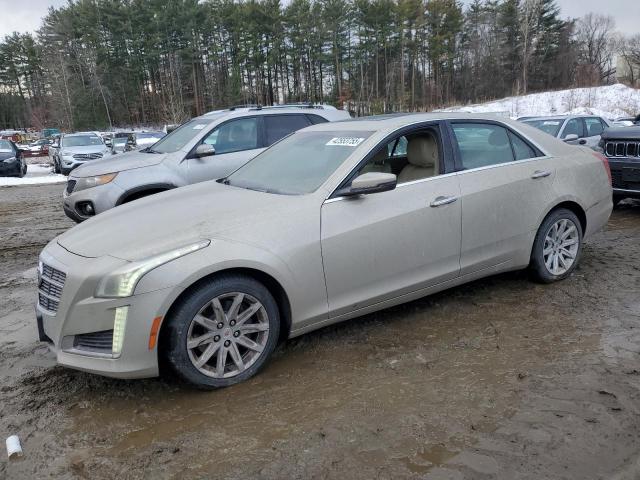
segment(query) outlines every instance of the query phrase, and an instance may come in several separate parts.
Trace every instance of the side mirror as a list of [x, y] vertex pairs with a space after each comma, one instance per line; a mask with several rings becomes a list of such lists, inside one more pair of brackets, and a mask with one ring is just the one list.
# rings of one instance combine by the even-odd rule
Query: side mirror
[[197, 158], [200, 158], [214, 155], [215, 153], [215, 149], [213, 146], [206, 144], [202, 144], [198, 145], [195, 150], [193, 156]]
[[397, 176], [391, 173], [375, 172], [369, 172], [360, 175], [353, 180], [350, 186], [341, 189], [336, 192], [336, 196], [355, 196], [389, 191], [395, 189], [397, 182]]
[[569, 134], [564, 137], [563, 141], [568, 142], [578, 140], [578, 138], [579, 138], [577, 134]]

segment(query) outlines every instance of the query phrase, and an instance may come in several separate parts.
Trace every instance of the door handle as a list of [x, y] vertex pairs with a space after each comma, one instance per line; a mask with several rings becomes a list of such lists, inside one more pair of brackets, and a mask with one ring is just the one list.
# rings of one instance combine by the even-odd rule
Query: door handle
[[431, 208], [432, 207], [438, 207], [449, 204], [453, 203], [457, 201], [458, 197], [450, 196], [439, 196], [430, 203]]
[[538, 179], [547, 177], [551, 175], [551, 172], [549, 171], [542, 171], [538, 170], [533, 173], [531, 177], [533, 179]]

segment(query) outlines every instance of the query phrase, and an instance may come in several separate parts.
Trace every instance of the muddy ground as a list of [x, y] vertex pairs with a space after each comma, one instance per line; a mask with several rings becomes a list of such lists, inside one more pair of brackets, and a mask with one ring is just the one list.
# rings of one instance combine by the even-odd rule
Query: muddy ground
[[544, 286], [529, 282], [525, 273], [504, 274], [303, 336], [283, 345], [267, 368], [253, 380], [222, 391], [202, 393], [168, 380], [118, 381], [56, 367], [48, 349], [37, 342], [33, 310], [37, 254], [46, 242], [72, 225], [60, 210], [61, 186], [0, 188], [0, 435], [19, 434], [26, 454], [21, 460], [9, 462], [0, 455], [0, 479], [68, 478], [106, 479], [117, 478], [402, 479], [639, 479], [640, 470], [640, 203], [628, 203], [614, 212], [607, 229], [592, 238], [586, 246], [580, 267], [571, 278], [557, 285]]

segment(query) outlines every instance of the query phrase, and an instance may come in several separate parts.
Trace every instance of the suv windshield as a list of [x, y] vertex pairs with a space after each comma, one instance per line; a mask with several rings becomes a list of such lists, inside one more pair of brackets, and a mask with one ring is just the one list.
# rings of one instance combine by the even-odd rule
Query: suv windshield
[[560, 128], [564, 120], [556, 119], [539, 119], [537, 120], [527, 120], [523, 122], [536, 128], [555, 137], [557, 136]]
[[212, 121], [220, 117], [220, 115], [215, 116], [211, 115], [206, 119], [194, 119], [182, 125], [170, 133], [154, 144], [152, 148], [147, 149], [148, 152], [155, 153], [173, 153], [180, 150], [212, 123]]
[[9, 153], [13, 152], [13, 149], [11, 144], [8, 140], [0, 139], [0, 153]]
[[62, 146], [65, 147], [87, 146], [98, 145], [102, 145], [102, 141], [100, 137], [93, 135], [75, 135], [73, 136], [65, 136], [62, 141]]
[[224, 183], [249, 189], [282, 194], [304, 194], [314, 192], [372, 133], [363, 131], [344, 132], [314, 131], [310, 132], [297, 132], [277, 143], [229, 176]]

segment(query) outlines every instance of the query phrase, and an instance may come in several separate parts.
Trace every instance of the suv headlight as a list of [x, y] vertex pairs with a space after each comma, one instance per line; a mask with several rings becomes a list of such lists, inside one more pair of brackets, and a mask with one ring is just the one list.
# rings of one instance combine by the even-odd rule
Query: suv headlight
[[13, 156], [15, 157], [10, 157], [6, 159], [3, 160], [4, 163], [9, 163], [17, 161], [17, 157]]
[[87, 177], [77, 177], [75, 178], [77, 182], [73, 192], [75, 192], [86, 189], [109, 183], [116, 177], [118, 172], [110, 173], [97, 176]]
[[101, 298], [123, 298], [132, 296], [138, 283], [143, 276], [152, 270], [166, 263], [206, 247], [210, 244], [210, 240], [202, 240], [195, 243], [180, 247], [164, 253], [147, 258], [142, 260], [131, 262], [119, 268], [102, 278], [96, 289], [95, 296]]

